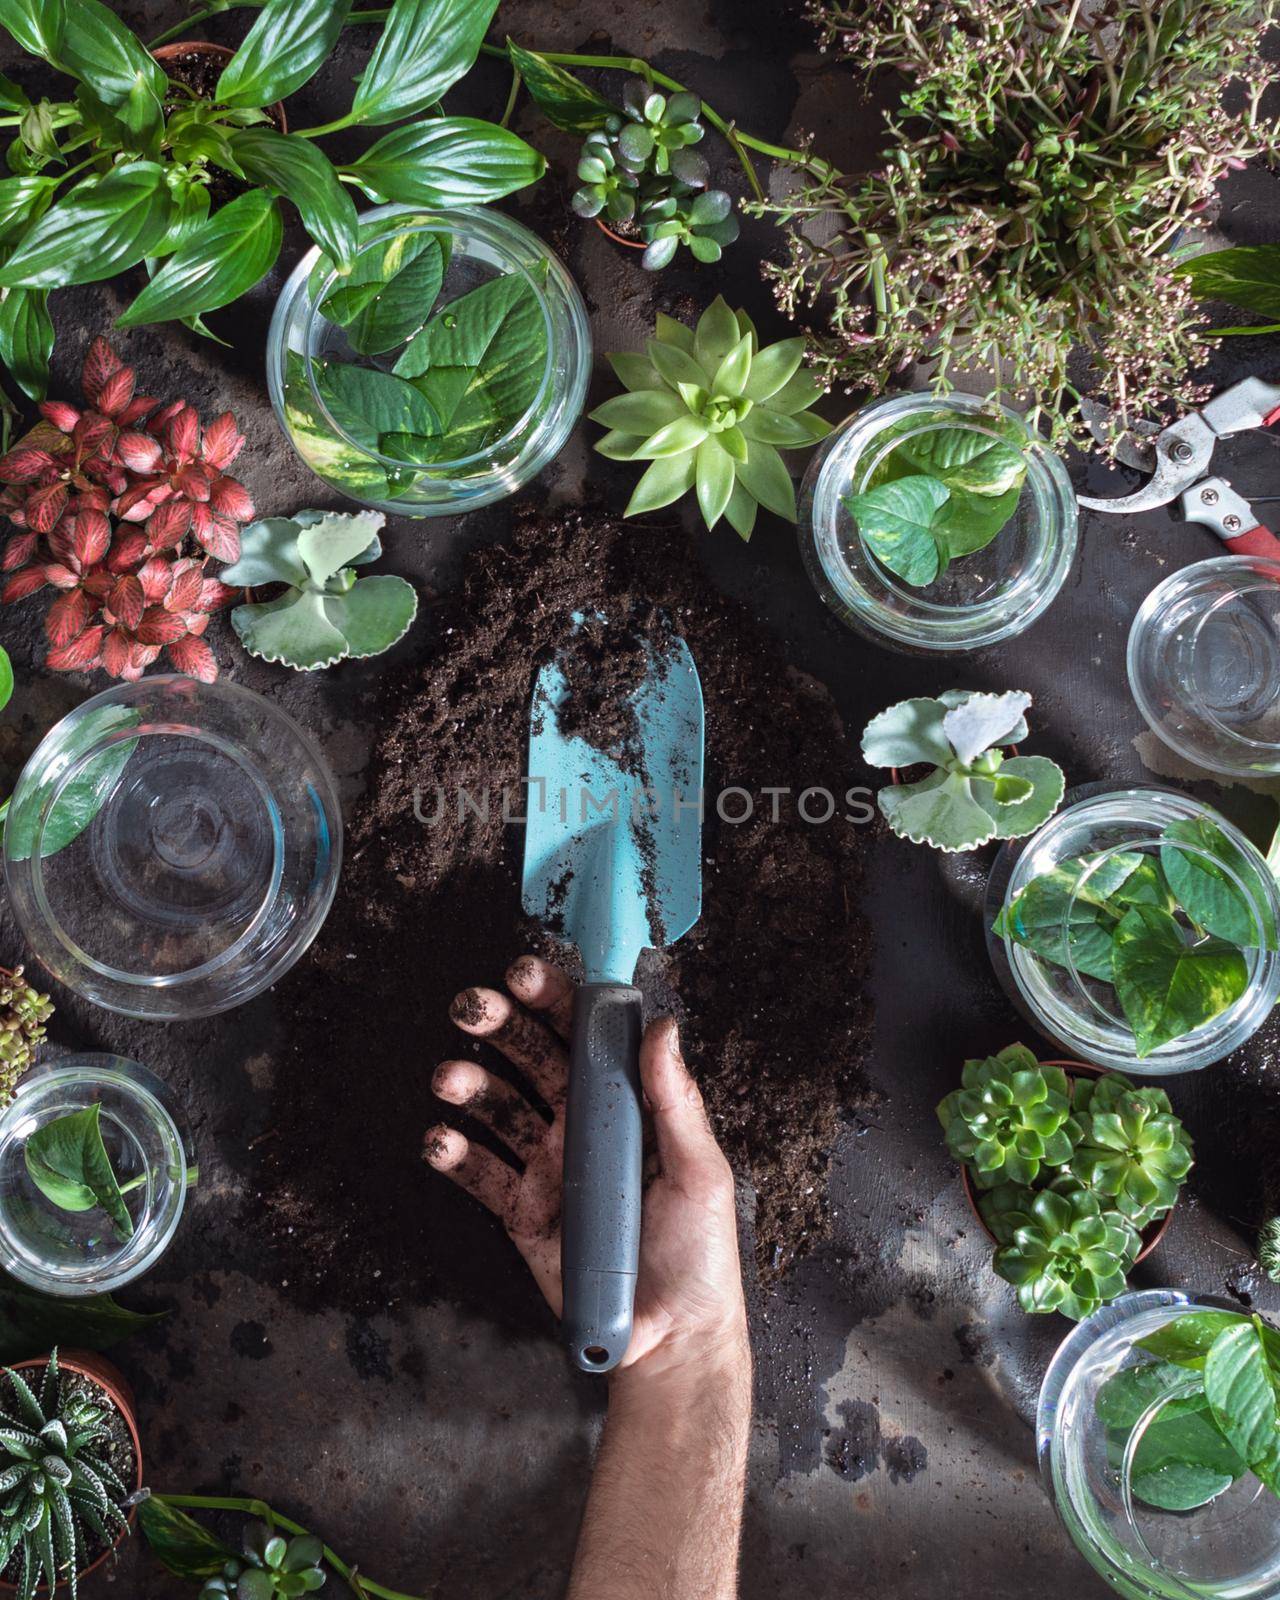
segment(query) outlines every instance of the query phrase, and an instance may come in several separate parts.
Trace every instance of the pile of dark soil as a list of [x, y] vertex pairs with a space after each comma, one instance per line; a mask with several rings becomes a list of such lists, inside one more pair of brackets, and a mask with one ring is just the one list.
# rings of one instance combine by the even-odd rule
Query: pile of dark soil
[[[855, 909], [859, 870], [857, 834], [843, 819], [845, 791], [859, 780], [856, 752], [823, 688], [789, 667], [774, 637], [711, 585], [681, 529], [628, 526], [596, 511], [524, 512], [507, 544], [471, 556], [460, 593], [430, 614], [437, 644], [425, 668], [382, 688], [368, 795], [351, 829], [348, 863], [335, 907], [308, 969], [291, 983], [293, 1045], [278, 1066], [271, 1123], [280, 1133], [262, 1146], [262, 1191], [287, 1293], [357, 1307], [438, 1293], [485, 1303], [493, 1314], [527, 1322], [530, 1291], [506, 1263], [487, 1217], [420, 1162], [421, 1133], [452, 1110], [433, 1100], [428, 1080], [439, 1059], [475, 1054], [474, 1044], [448, 1022], [449, 1000], [469, 983], [500, 983], [505, 964], [537, 940], [523, 923], [518, 899], [523, 830], [503, 817], [520, 815], [532, 677], [539, 663], [570, 637], [572, 615], [604, 614], [633, 642], [671, 625], [689, 641], [706, 699], [707, 781], [703, 916], [694, 931], [641, 973], [651, 1005], [679, 1010], [685, 1049], [729, 1158], [756, 1188], [758, 1261], [765, 1274], [781, 1271], [823, 1231], [827, 1168], [842, 1115], [868, 1098], [858, 1063], [869, 1020], [862, 992], [870, 935]], [[628, 732], [610, 697], [633, 686], [642, 654], [607, 648], [609, 629], [588, 635], [582, 714], [602, 743]], [[795, 804], [803, 789], [827, 790], [836, 799], [833, 821], [805, 822]], [[740, 824], [720, 820], [714, 796], [732, 785], [723, 813], [737, 819], [751, 795], [755, 815]], [[822, 816], [826, 801], [810, 798], [808, 816]]]

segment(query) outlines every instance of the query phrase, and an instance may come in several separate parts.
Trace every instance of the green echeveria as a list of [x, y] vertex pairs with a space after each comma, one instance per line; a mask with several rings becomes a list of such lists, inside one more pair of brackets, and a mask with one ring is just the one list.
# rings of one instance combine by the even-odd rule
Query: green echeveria
[[1132, 1088], [1122, 1094], [1108, 1093], [1100, 1109], [1098, 1093], [1090, 1097], [1090, 1107], [1081, 1117], [1081, 1139], [1070, 1160], [1070, 1171], [1086, 1186], [1109, 1201], [1140, 1229], [1175, 1205], [1181, 1184], [1193, 1162], [1191, 1142], [1162, 1090]]
[[1068, 1177], [1056, 1180], [1049, 1188], [1027, 1193], [1029, 1203], [1023, 1212], [1010, 1207], [1001, 1216], [1001, 1227], [1009, 1241], [995, 1251], [993, 1270], [1017, 1289], [1021, 1308], [1030, 1313], [1059, 1312], [1077, 1321], [1124, 1291], [1127, 1273], [1137, 1256], [1141, 1243], [1134, 1225], [1117, 1210], [1104, 1210], [1097, 1195]]
[[1061, 1068], [1041, 1064], [1024, 1046], [1012, 1045], [991, 1058], [965, 1062], [961, 1088], [946, 1096], [937, 1109], [951, 1154], [967, 1165], [980, 1189], [1006, 1184], [1029, 1186], [1035, 1182], [1042, 1168], [1065, 1166], [1081, 1133], [1071, 1114], [1070, 1085]]
[[610, 354], [609, 359], [628, 393], [608, 400], [590, 415], [609, 430], [595, 448], [610, 459], [650, 463], [635, 488], [625, 513], [628, 517], [660, 509], [695, 491], [704, 522], [711, 529], [724, 516], [744, 540], [750, 537], [759, 505], [793, 522], [796, 518], [795, 487], [778, 449], [810, 446], [830, 432], [830, 425], [809, 410], [822, 391], [801, 365], [806, 342], [798, 336], [760, 349], [755, 328], [744, 311], [735, 312], [718, 295], [693, 329], [661, 314], [645, 354]]

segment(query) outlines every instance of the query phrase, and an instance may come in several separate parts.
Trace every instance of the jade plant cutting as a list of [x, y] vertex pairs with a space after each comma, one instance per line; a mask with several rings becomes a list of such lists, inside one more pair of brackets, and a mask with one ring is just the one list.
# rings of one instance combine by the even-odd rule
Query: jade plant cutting
[[859, 489], [842, 497], [866, 544], [880, 563], [915, 587], [927, 586], [945, 573], [952, 560], [973, 554], [991, 545], [1016, 512], [1025, 478], [1027, 435], [1024, 425], [1000, 416], [975, 416], [962, 426], [952, 423], [944, 411], [931, 418], [911, 416], [897, 426], [904, 437], [878, 463]]
[[52, 1591], [64, 1584], [73, 1600], [77, 1594], [79, 1574], [127, 1528], [126, 1507], [130, 1491], [112, 1463], [113, 1443], [105, 1406], [86, 1392], [84, 1384], [61, 1370], [55, 1350], [34, 1388], [20, 1372], [6, 1368], [0, 1381], [4, 1404], [0, 1416], [0, 1577], [15, 1586], [18, 1600], [32, 1600], [39, 1588]]
[[358, 576], [355, 567], [377, 560], [382, 553], [378, 533], [385, 521], [381, 513], [298, 511], [290, 518], [268, 518], [244, 529], [240, 559], [221, 573], [223, 582], [246, 588], [284, 584], [284, 592], [265, 602], [240, 605], [231, 614], [232, 625], [249, 653], [302, 670], [326, 667], [347, 656], [367, 657], [386, 650], [409, 630], [417, 609], [417, 595], [408, 581], [393, 575]]
[[1163, 1090], [1137, 1087], [1120, 1073], [1070, 1078], [1060, 1065], [1039, 1062], [1025, 1046], [1011, 1044], [992, 1058], [965, 1062], [960, 1088], [947, 1095], [936, 1109], [950, 1153], [965, 1166], [978, 1193], [978, 1212], [996, 1242], [993, 1270], [1017, 1288], [1020, 1303], [1028, 1313], [1058, 1311], [1078, 1320], [1121, 1292], [1141, 1246], [1140, 1232], [1171, 1210], [1192, 1164], [1192, 1145]]
[[744, 540], [750, 538], [760, 506], [794, 522], [796, 515], [795, 490], [779, 449], [810, 446], [830, 432], [830, 425], [809, 410], [822, 391], [802, 365], [806, 343], [799, 336], [761, 348], [754, 326], [744, 311], [735, 312], [718, 295], [693, 328], [661, 314], [644, 353], [609, 354], [609, 361], [628, 392], [605, 402], [590, 415], [609, 430], [594, 447], [610, 459], [648, 463], [625, 509], [627, 517], [659, 509], [693, 491], [705, 526], [713, 529], [723, 516]]
[[1125, 1466], [1132, 1496], [1144, 1505], [1169, 1512], [1186, 1512], [1208, 1503], [1250, 1474], [1272, 1495], [1280, 1495], [1280, 1333], [1261, 1316], [1240, 1311], [1196, 1309], [1177, 1316], [1136, 1342], [1133, 1353], [1140, 1359], [1116, 1372], [1101, 1386], [1094, 1405], [1105, 1430], [1109, 1457]]
[[[271, 269], [283, 242], [281, 199], [289, 200], [314, 239], [347, 272], [357, 251], [357, 215], [350, 188], [378, 201], [443, 206], [488, 202], [538, 179], [543, 159], [510, 130], [477, 119], [443, 115], [440, 98], [472, 67], [498, 0], [394, 0], [344, 113], [326, 125], [284, 132], [270, 108], [308, 82], [325, 62], [348, 18], [350, 0], [268, 0], [206, 100], [175, 81], [111, 8], [97, 0], [12, 0], [0, 9], [0, 20], [22, 49], [71, 79], [66, 98], [35, 102], [12, 80], [0, 82], [0, 103], [17, 136], [8, 153], [12, 176], [0, 182], [0, 356], [33, 399], [44, 395], [53, 333], [46, 302], [51, 288], [103, 280], [146, 262], [153, 276], [120, 317], [122, 325], [195, 318], [237, 299]], [[353, 159], [335, 164], [317, 143], [321, 136], [351, 128], [388, 129]], [[215, 209], [213, 195], [229, 187], [235, 196]]]
[[992, 839], [1018, 838], [1033, 832], [1057, 809], [1065, 789], [1065, 777], [1056, 763], [1044, 756], [1006, 756], [1002, 747], [1019, 744], [1029, 736], [1025, 715], [1032, 698], [1020, 690], [998, 694], [951, 690], [936, 699], [919, 698], [900, 702], [873, 718], [863, 733], [862, 754], [869, 765], [899, 769], [926, 764], [934, 769], [923, 778], [907, 783], [897, 782], [879, 791], [876, 803], [895, 835], [949, 852], [967, 851]]
[[0, 602], [17, 602], [48, 586], [57, 591], [43, 624], [50, 644], [45, 665], [59, 671], [104, 670], [112, 676], [136, 680], [166, 649], [173, 668], [206, 682], [217, 678], [217, 664], [203, 636], [213, 612], [234, 596], [205, 570], [209, 557], [232, 561], [239, 553], [239, 526], [255, 512], [248, 490], [227, 472], [245, 443], [229, 410], [202, 426], [195, 408], [181, 399], [164, 404], [136, 390], [136, 374], [101, 337], [89, 345], [82, 370], [83, 408], [59, 401], [40, 403], [41, 419], [0, 460], [0, 510], [19, 531], [9, 536], [0, 565], [6, 575]]
[[1133, 1033], [1135, 1053], [1140, 1058], [1195, 1031], [1237, 1002], [1249, 987], [1251, 952], [1277, 948], [1277, 931], [1266, 908], [1270, 903], [1253, 865], [1219, 827], [1205, 818], [1170, 823], [1154, 848], [1116, 849], [1063, 861], [1035, 877], [997, 916], [994, 932], [1110, 995]]

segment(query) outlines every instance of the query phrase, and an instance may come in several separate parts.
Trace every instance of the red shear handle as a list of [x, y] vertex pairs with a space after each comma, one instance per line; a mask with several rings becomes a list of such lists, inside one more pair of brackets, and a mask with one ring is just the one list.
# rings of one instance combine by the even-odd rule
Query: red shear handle
[[1259, 524], [1236, 536], [1224, 539], [1228, 552], [1234, 555], [1247, 555], [1280, 559], [1280, 539], [1263, 525]]
[[1280, 403], [1263, 416], [1263, 426], [1269, 427], [1280, 421]]

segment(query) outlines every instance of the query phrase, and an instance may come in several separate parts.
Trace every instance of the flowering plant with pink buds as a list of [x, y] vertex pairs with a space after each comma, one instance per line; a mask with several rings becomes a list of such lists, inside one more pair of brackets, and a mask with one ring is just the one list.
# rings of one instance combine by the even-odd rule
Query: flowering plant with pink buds
[[[1120, 429], [1202, 398], [1195, 371], [1210, 352], [1193, 290], [1175, 271], [1172, 245], [1213, 205], [1219, 180], [1252, 157], [1280, 154], [1280, 126], [1259, 104], [1278, 67], [1265, 39], [1280, 14], [1278, 0], [1039, 0], [808, 0], [825, 48], [851, 66], [850, 95], [875, 71], [892, 71], [905, 86], [898, 110], [885, 120], [890, 146], [873, 172], [852, 178], [811, 162], [781, 196], [746, 207], [774, 214], [787, 231], [789, 261], [765, 265], [785, 313], [810, 305], [820, 312], [818, 373], [826, 381], [879, 390], [897, 371], [927, 361], [934, 391], [945, 392], [964, 371], [1021, 402], [1057, 441], [1090, 439], [1075, 404], [1086, 387], [1111, 406]], [[1069, 366], [1073, 348], [1089, 358]]]
[[174, 669], [208, 683], [217, 677], [217, 665], [204, 636], [211, 612], [233, 600], [236, 593], [205, 571], [210, 556], [227, 563], [240, 557], [240, 526], [255, 515], [249, 492], [226, 472], [245, 444], [229, 411], [202, 427], [195, 409], [182, 399], [166, 405], [136, 392], [136, 374], [101, 337], [89, 346], [82, 373], [85, 408], [55, 401], [40, 404], [41, 420], [0, 458], [0, 509], [18, 529], [9, 539], [0, 562], [5, 578], [0, 601], [13, 603], [49, 585], [58, 592], [45, 617], [49, 668], [67, 671], [101, 668], [114, 677], [137, 679], [165, 650]]

